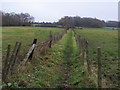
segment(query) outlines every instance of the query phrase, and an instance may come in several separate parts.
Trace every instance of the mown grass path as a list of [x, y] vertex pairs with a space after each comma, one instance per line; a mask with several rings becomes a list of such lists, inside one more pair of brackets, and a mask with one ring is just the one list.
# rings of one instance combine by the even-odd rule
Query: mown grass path
[[63, 44], [64, 42], [64, 47], [62, 53], [63, 51], [62, 67], [61, 67], [62, 69], [61, 70], [63, 74], [61, 75], [63, 75], [61, 80], [63, 81], [61, 82], [63, 87], [70, 88], [95, 88], [96, 86], [93, 82], [93, 81], [89, 79], [87, 73], [84, 71], [86, 71], [84, 67], [83, 61], [80, 57], [80, 50], [77, 45], [76, 42], [73, 31], [71, 30], [69, 30], [66, 36], [64, 36], [62, 40], [61, 40]]
[[72, 62], [71, 62], [73, 58], [73, 49], [74, 51], [73, 44], [73, 39], [74, 41], [73, 36], [73, 32], [72, 31], [68, 31], [68, 34], [64, 37], [65, 41], [64, 42], [63, 55], [63, 59], [62, 66], [63, 66], [61, 70], [63, 74], [62, 81], [63, 87], [71, 87], [71, 84], [69, 79], [71, 74], [71, 67], [70, 67], [72, 64]]

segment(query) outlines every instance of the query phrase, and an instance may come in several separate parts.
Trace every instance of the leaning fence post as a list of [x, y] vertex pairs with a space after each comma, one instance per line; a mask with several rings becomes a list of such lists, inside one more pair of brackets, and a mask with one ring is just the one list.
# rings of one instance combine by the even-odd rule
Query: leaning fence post
[[35, 39], [34, 38], [33, 43], [26, 55], [23, 61], [18, 67], [19, 68], [24, 65], [25, 65], [29, 58], [31, 61], [33, 54], [37, 41], [37, 39]]
[[102, 75], [101, 68], [102, 64], [101, 63], [101, 48], [99, 46], [97, 49], [98, 61], [98, 88], [102, 88], [102, 76], [101, 73]]
[[[31, 60], [32, 60], [33, 54], [35, 48], [34, 48], [31, 53], [28, 59]], [[34, 39], [32, 45], [37, 43], [37, 39]]]
[[8, 45], [6, 57], [4, 63], [4, 67], [2, 73], [3, 71], [3, 77], [2, 78], [3, 82], [7, 83], [6, 82], [7, 76], [8, 72], [7, 74], [8, 70], [9, 67], [8, 66], [9, 62], [10, 58], [9, 60], [10, 55], [10, 51], [11, 45]]

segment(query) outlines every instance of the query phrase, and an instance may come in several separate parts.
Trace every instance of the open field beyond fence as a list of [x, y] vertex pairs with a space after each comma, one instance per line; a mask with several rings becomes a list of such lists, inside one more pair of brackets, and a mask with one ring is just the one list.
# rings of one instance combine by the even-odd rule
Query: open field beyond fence
[[50, 31], [54, 33], [55, 34], [57, 34], [63, 30], [63, 29], [58, 28], [54, 28], [38, 27], [3, 27], [2, 30], [2, 44], [3, 48], [2, 46], [3, 55], [5, 54], [6, 48], [8, 44], [11, 44], [12, 48], [14, 47], [16, 42], [21, 42], [22, 44], [21, 48], [22, 48], [21, 52], [24, 52], [25, 51], [27, 46], [31, 44], [34, 38], [37, 38], [38, 40], [38, 42], [42, 42], [43, 40], [47, 40], [49, 38], [50, 32]]
[[[118, 63], [118, 59], [119, 61], [118, 54], [118, 32], [117, 30], [113, 30], [109, 28], [96, 29], [95, 27], [95, 29], [91, 28], [86, 28], [82, 29], [79, 29], [75, 30], [77, 34], [81, 36], [84, 40], [84, 37], [88, 42], [88, 49], [89, 53], [88, 56], [89, 62], [91, 65], [91, 69], [93, 74], [98, 72], [100, 72], [96, 70], [97, 68], [98, 61], [97, 60], [97, 47], [100, 47], [101, 49], [101, 65], [102, 63], [101, 70], [102, 80], [104, 84], [103, 83], [103, 87], [107, 87], [108, 85], [112, 87], [116, 87], [118, 84], [119, 83], [118, 78], [118, 70], [119, 72]], [[95, 75], [94, 76], [95, 78]]]

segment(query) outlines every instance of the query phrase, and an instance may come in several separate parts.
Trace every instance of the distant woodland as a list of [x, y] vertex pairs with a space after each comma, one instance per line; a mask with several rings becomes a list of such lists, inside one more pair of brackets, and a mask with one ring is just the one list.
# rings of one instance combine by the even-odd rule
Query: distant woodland
[[105, 22], [104, 20], [100, 20], [96, 18], [91, 18], [85, 17], [81, 18], [80, 16], [71, 17], [69, 16], [65, 16], [60, 19], [56, 22], [50, 23], [52, 22], [36, 22], [34, 21], [34, 17], [32, 16], [28, 13], [21, 13], [17, 14], [13, 12], [11, 13], [5, 13], [1, 11], [0, 12], [0, 16], [2, 16], [2, 26], [29, 26], [44, 27], [63, 27], [69, 29], [69, 28], [82, 27], [95, 28], [110, 27], [118, 27], [119, 24], [118, 21], [109, 21]]
[[2, 11], [0, 15], [2, 15], [2, 25], [5, 26], [31, 26], [32, 22], [33, 24], [34, 18], [33, 16], [29, 16], [31, 15], [27, 13], [23, 13], [17, 14], [13, 12], [14, 13], [4, 13]]

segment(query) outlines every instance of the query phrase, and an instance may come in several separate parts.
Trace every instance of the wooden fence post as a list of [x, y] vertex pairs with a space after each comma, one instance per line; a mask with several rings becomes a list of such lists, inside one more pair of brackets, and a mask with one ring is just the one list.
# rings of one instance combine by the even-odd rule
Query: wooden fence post
[[33, 54], [37, 41], [37, 39], [35, 39], [34, 38], [33, 43], [26, 55], [22, 62], [18, 67], [18, 71], [20, 67], [26, 64], [26, 62], [30, 59], [31, 60], [33, 56]]
[[85, 58], [85, 54], [84, 43], [84, 38], [82, 38], [81, 41], [81, 49], [82, 53], [83, 63], [85, 63], [85, 59], [84, 56]]
[[60, 34], [60, 40], [62, 37], [62, 31]]
[[101, 65], [102, 67], [101, 62], [101, 48], [99, 46], [97, 49], [98, 61], [98, 88], [102, 88], [102, 76], [101, 73], [102, 75], [101, 69]]
[[51, 48], [52, 44], [52, 32], [50, 30], [50, 37], [49, 48]]
[[67, 29], [65, 29], [65, 33], [67, 33]]
[[54, 43], [56, 43], [56, 35], [54, 35]]
[[91, 70], [90, 63], [88, 55], [89, 53], [88, 46], [88, 42], [89, 41], [85, 40], [86, 48], [86, 58], [88, 71], [89, 75], [91, 75]]
[[78, 38], [78, 42], [79, 48], [81, 47], [81, 43], [80, 38], [81, 38], [79, 34]]
[[58, 34], [57, 36], [57, 42], [58, 40]]
[[16, 42], [16, 44], [12, 55], [11, 56], [10, 60], [8, 73], [11, 74], [12, 74], [12, 71], [15, 64], [18, 53], [20, 49], [21, 43], [20, 42]]
[[75, 29], [74, 31], [73, 29], [74, 35], [76, 35]]
[[54, 34], [52, 34], [52, 44], [54, 44], [55, 38], [54, 39]]
[[10, 51], [11, 45], [8, 45], [6, 57], [4, 63], [4, 65], [2, 73], [3, 73], [2, 78], [3, 82], [5, 82], [6, 83], [8, 71], [9, 67], [8, 68], [9, 62], [10, 58], [9, 60], [10, 55]]
[[[32, 60], [33, 55], [34, 51], [35, 48], [34, 48], [31, 53], [28, 59], [31, 60]], [[37, 39], [34, 39], [32, 45], [37, 43]]]

